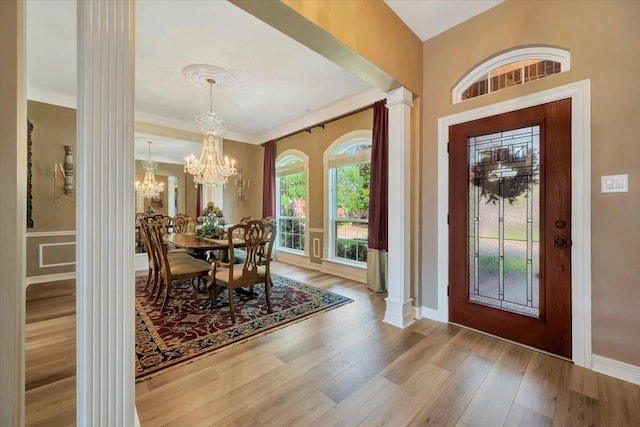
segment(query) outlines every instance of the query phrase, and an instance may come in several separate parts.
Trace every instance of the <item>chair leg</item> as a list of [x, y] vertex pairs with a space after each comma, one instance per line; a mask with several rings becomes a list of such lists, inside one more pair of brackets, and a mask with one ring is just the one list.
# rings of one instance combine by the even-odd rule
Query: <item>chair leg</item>
[[160, 279], [159, 278], [159, 274], [158, 270], [154, 269], [153, 272], [152, 287], [150, 295], [153, 296], [157, 291], [157, 287]]
[[[157, 302], [160, 295], [161, 294], [162, 286], [164, 283], [164, 277], [160, 276], [157, 284], [155, 286], [154, 284], [155, 294], [154, 303], [156, 303]], [[156, 288], [157, 286], [157, 290]]]
[[235, 316], [234, 299], [233, 295], [234, 293], [233, 289], [229, 288], [228, 289], [229, 306], [232, 323], [235, 324]]
[[147, 290], [148, 287], [151, 282], [152, 275], [153, 273], [151, 267], [149, 267], [148, 272], [146, 284], [144, 288], [144, 290]]
[[271, 289], [272, 283], [270, 278], [265, 279], [265, 296], [268, 310], [268, 314], [273, 312], [271, 304]]
[[172, 283], [172, 279], [169, 275], [165, 283], [165, 292], [164, 301], [162, 305], [161, 312], [164, 312], [165, 309], [169, 299], [170, 290]]

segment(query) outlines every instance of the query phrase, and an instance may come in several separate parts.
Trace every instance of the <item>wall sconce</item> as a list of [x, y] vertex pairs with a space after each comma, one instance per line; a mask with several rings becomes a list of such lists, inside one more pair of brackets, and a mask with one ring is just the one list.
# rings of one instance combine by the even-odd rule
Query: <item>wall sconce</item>
[[64, 145], [65, 153], [64, 163], [54, 163], [54, 196], [58, 197], [58, 185], [57, 181], [58, 177], [58, 171], [60, 172], [63, 182], [63, 195], [73, 196], [74, 191], [73, 182], [73, 176], [74, 174], [73, 165], [72, 146]]
[[235, 181], [236, 191], [236, 197], [238, 201], [245, 202], [245, 194], [250, 188], [250, 180], [245, 178], [243, 172], [243, 168], [239, 168]]

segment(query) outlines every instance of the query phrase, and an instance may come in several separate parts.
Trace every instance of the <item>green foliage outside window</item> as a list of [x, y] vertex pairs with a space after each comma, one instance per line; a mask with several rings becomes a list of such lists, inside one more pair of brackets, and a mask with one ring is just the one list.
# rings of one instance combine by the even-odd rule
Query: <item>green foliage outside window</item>
[[349, 218], [368, 219], [369, 211], [369, 195], [371, 168], [371, 163], [359, 163], [336, 168], [336, 207], [344, 209], [344, 217]]
[[303, 172], [280, 177], [280, 216], [301, 216], [296, 213], [296, 203], [304, 202], [306, 194], [306, 188], [305, 175]]

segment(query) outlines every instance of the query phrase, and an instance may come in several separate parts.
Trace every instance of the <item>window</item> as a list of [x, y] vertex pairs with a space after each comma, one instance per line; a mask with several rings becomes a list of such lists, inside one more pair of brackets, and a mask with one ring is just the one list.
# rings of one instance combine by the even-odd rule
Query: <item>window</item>
[[367, 260], [369, 205], [369, 193], [371, 169], [371, 137], [367, 138], [354, 138], [338, 144], [335, 148], [330, 149], [328, 159], [328, 187], [329, 191], [328, 210], [328, 230], [329, 234], [328, 249], [328, 258], [356, 265], [364, 265]]
[[568, 50], [546, 47], [530, 47], [510, 51], [490, 59], [467, 74], [456, 86], [453, 91], [453, 104], [461, 101], [501, 90], [513, 86], [522, 84], [565, 71], [570, 70], [570, 56]]
[[288, 150], [276, 159], [276, 217], [278, 228], [278, 235], [275, 246], [280, 250], [284, 250], [304, 254], [306, 250], [306, 220], [307, 172], [308, 157], [303, 153], [296, 150]]

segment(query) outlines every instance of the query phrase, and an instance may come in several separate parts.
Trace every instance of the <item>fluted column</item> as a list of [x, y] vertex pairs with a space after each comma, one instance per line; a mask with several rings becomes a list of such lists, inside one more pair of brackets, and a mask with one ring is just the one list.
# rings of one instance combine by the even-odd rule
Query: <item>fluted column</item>
[[412, 93], [402, 87], [387, 94], [387, 106], [389, 114], [389, 167], [388, 200], [388, 293], [384, 322], [403, 328], [408, 326], [414, 322], [410, 294], [410, 279], [411, 243], [410, 235], [411, 217], [410, 192], [411, 160], [410, 156], [411, 148], [411, 127], [410, 116], [412, 104]]
[[124, 1], [78, 1], [78, 123], [76, 191], [77, 239], [77, 426], [134, 426], [134, 234], [134, 161], [133, 148], [134, 124], [134, 3]]

